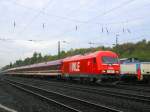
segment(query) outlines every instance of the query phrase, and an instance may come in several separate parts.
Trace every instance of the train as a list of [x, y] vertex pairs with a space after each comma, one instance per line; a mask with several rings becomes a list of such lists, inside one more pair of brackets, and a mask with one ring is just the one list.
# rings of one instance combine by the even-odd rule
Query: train
[[22, 76], [26, 76], [51, 77], [55, 77], [59, 79], [67, 79], [71, 80], [74, 79], [78, 79], [82, 81], [86, 80], [94, 82], [100, 81], [115, 80], [124, 80], [129, 79], [141, 81], [150, 81], [150, 62], [140, 62], [138, 59], [134, 58], [129, 58], [119, 59], [118, 55], [115, 53], [111, 51], [97, 51], [97, 52], [85, 54], [83, 55], [78, 55], [67, 57], [66, 58], [57, 60], [40, 63], [24, 66], [9, 69], [2, 71], [3, 74], [10, 75], [15, 76], [13, 75]]
[[97, 51], [97, 52], [81, 55], [77, 55], [69, 57], [67, 57], [63, 59], [41, 63], [34, 64], [30, 65], [13, 68], [3, 71], [3, 74], [10, 75], [32, 76], [48, 76], [66, 79], [76, 79], [93, 81], [94, 82], [99, 81], [110, 80], [108, 79], [114, 80], [118, 79], [120, 74], [120, 68], [119, 59], [117, 54], [111, 51]]
[[128, 78], [132, 79], [135, 79], [141, 81], [149, 81], [150, 79], [150, 62], [141, 62], [136, 58], [123, 58], [125, 59], [120, 59], [120, 77], [123, 79], [130, 79]]

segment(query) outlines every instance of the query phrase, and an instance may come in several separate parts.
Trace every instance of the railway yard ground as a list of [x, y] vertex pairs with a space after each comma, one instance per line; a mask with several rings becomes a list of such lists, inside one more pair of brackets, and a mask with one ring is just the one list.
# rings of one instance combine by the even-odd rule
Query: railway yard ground
[[64, 112], [73, 112], [71, 111], [80, 112], [101, 112], [99, 111], [108, 112], [144, 112], [149, 112], [150, 110], [150, 86], [128, 85], [113, 85], [101, 84], [97, 85], [73, 83], [69, 82], [53, 80], [43, 80], [35, 78], [30, 78], [5, 76], [1, 76], [0, 79], [0, 112]]
[[[21, 91], [18, 89], [12, 86], [5, 82], [1, 79], [0, 84], [0, 112], [58, 112], [56, 111], [61, 112], [63, 112], [63, 110], [61, 110], [55, 105], [49, 103], [41, 100], [36, 97], [25, 92]], [[4, 106], [6, 107], [3, 107]]]

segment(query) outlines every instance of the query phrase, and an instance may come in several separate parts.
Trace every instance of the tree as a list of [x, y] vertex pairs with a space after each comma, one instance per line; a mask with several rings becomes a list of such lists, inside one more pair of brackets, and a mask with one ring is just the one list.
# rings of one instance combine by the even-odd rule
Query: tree
[[[144, 40], [140, 41], [136, 43], [127, 43], [121, 44], [117, 46], [117, 53], [119, 53], [119, 57], [121, 58], [125, 58], [134, 57], [140, 59], [142, 61], [150, 61], [150, 41], [149, 41]], [[57, 60], [58, 58], [58, 56], [56, 55], [46, 55], [42, 57], [42, 54], [40, 53], [34, 52], [32, 57], [30, 58], [28, 57], [23, 60], [19, 59], [18, 61], [17, 59], [15, 63], [10, 63], [10, 64], [5, 66], [4, 68], [3, 66], [3, 69], [7, 69], [9, 68], [21, 66], [26, 65], [42, 62], [54, 60]], [[79, 54], [83, 54], [97, 51], [102, 50], [110, 50], [116, 52], [116, 47], [111, 47], [113, 48], [102, 46], [98, 46], [100, 47], [92, 48], [88, 48], [72, 49], [68, 50], [70, 51], [64, 52], [66, 51], [61, 51], [60, 56], [62, 58]]]

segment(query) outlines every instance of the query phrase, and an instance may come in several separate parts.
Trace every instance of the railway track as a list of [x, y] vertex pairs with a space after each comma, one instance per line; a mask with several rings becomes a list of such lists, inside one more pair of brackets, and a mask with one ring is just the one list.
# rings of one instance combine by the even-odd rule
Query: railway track
[[120, 83], [119, 85], [131, 86], [138, 87], [143, 87], [150, 88], [150, 83], [141, 84], [139, 83]]
[[16, 87], [17, 88], [29, 93], [37, 96], [43, 99], [57, 104], [69, 110], [69, 111], [78, 112], [101, 112], [99, 111], [108, 112], [123, 112], [120, 110], [118, 110], [111, 107], [109, 107], [102, 105], [97, 104], [84, 100], [66, 95], [58, 93], [59, 92], [49, 91], [32, 85], [26, 84], [24, 84], [13, 80], [7, 79], [4, 80], [11, 85]]
[[[136, 85], [122, 84], [107, 83], [106, 84], [104, 83], [95, 84], [97, 83], [91, 83], [89, 84], [88, 82], [88, 86], [95, 87], [95, 86], [98, 87], [103, 87], [112, 88], [121, 89], [134, 91], [138, 91], [139, 93], [139, 91], [143, 92], [150, 93], [150, 86], [146, 86], [146, 88], [143, 84], [143, 86], [138, 85], [140, 86]], [[60, 82], [60, 79], [59, 81], [57, 80], [51, 80], [49, 81], [44, 81], [47, 82]], [[81, 84], [73, 82], [66, 82], [70, 84], [75, 83], [77, 85], [84, 85], [86, 84]]]
[[[71, 89], [72, 89], [80, 91], [88, 92], [89, 93], [100, 94], [112, 96], [114, 97], [127, 99], [136, 101], [150, 104], [150, 96], [139, 95], [135, 94], [126, 93], [116, 92], [110, 90], [102, 89], [88, 87], [84, 87], [71, 85], [64, 84], [60, 85], [57, 85], [56, 83], [46, 82], [51, 84], [48, 85], [60, 87]], [[47, 83], [43, 84], [44, 85]]]
[[[111, 88], [117, 89], [128, 90], [135, 91], [139, 92], [139, 91], [147, 93], [150, 93], [150, 88], [142, 86], [141, 88], [141, 86], [137, 86], [122, 84], [111, 84], [113, 83], [109, 84], [111, 83], [107, 84], [106, 82], [106, 84], [104, 83], [95, 84], [97, 83], [91, 83], [89, 84], [88, 82], [88, 86], [91, 87], [104, 87], [109, 88], [113, 89]], [[51, 81], [44, 80], [44, 82], [53, 83], [54, 81], [54, 83], [58, 82], [61, 83], [59, 82], [63, 83], [64, 86], [64, 82], [60, 80], [59, 81], [57, 80], [49, 80]], [[80, 85], [84, 85], [86, 84], [81, 84], [73, 82], [65, 82], [66, 84], [73, 85], [73, 84]], [[17, 79], [21, 79], [23, 78], [14, 77], [13, 78]], [[40, 79], [35, 79], [38, 81], [43, 81], [43, 78], [42, 80]], [[9, 76], [8, 78], [10, 78]]]
[[89, 93], [92, 93], [100, 95], [105, 95], [112, 96], [118, 98], [122, 98], [126, 100], [127, 99], [133, 101], [133, 100], [137, 102], [141, 102], [145, 103], [150, 104], [150, 96], [139, 95], [135, 94], [128, 93], [124, 93], [117, 91], [119, 92], [113, 92], [115, 91], [108, 90], [104, 88], [102, 89], [91, 87], [76, 86], [72, 84], [64, 84], [58, 85], [57, 83], [45, 81], [41, 83], [41, 80], [40, 82], [37, 80], [33, 80], [33, 82], [37, 84], [38, 82], [38, 85], [42, 85], [44, 86], [50, 84], [48, 85], [61, 88], [65, 88], [73, 90], [81, 91]]
[[[110, 84], [106, 83], [100, 83], [98, 84], [94, 83], [92, 83], [90, 84], [87, 85], [91, 87], [96, 87], [94, 86], [98, 87], [102, 87], [113, 88], [127, 90], [138, 91], [150, 93], [150, 87], [145, 86], [147, 87], [143, 86], [137, 86], [124, 84], [120, 84], [108, 83]], [[47, 82], [59, 82], [57, 81], [51, 80], [49, 81], [44, 81]], [[74, 83], [77, 85], [82, 85], [84, 84]], [[66, 83], [69, 83], [71, 85], [73, 83], [75, 82], [70, 82], [72, 83], [68, 82]]]
[[122, 89], [126, 90], [139, 91], [150, 93], [150, 88], [146, 88], [148, 87], [145, 88], [143, 85], [143, 87], [139, 86], [127, 85], [119, 84], [117, 85], [113, 84], [115, 85], [111, 84], [98, 84], [98, 86], [112, 88]]

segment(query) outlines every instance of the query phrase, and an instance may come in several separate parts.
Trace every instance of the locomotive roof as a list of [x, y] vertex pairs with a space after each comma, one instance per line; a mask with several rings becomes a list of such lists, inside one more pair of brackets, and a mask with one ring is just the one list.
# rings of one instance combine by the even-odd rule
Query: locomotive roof
[[6, 71], [23, 69], [32, 68], [44, 67], [54, 65], [60, 65], [63, 61], [67, 62], [65, 61], [70, 61], [82, 59], [88, 59], [96, 57], [98, 55], [102, 55], [100, 54], [106, 55], [110, 55], [111, 54], [116, 55], [114, 52], [110, 51], [98, 51], [96, 52], [83, 55], [77, 55], [65, 58], [66, 59], [54, 60], [56, 61], [51, 61], [40, 63], [30, 65], [18, 67], [14, 68], [8, 69]]
[[96, 51], [96, 52], [83, 55], [78, 55], [70, 57], [65, 58], [63, 61], [67, 62], [65, 61], [71, 61], [83, 59], [88, 59], [97, 57], [99, 55], [103, 54], [104, 55], [108, 55], [113, 54], [114, 56], [115, 53], [111, 51]]

